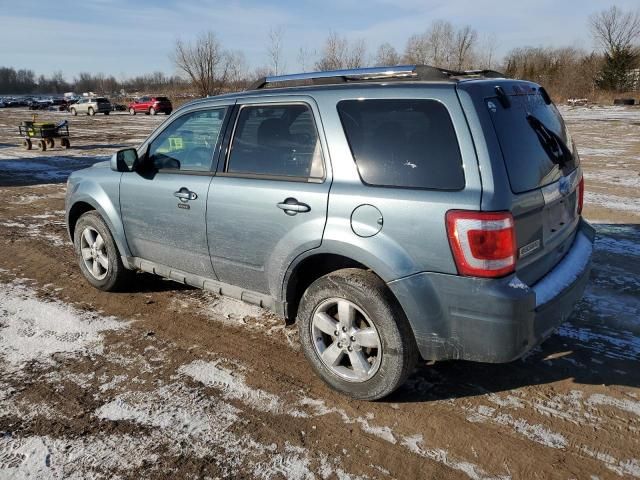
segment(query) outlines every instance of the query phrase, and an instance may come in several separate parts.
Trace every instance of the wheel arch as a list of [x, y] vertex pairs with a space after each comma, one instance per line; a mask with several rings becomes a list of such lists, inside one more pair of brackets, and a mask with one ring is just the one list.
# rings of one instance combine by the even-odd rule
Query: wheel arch
[[66, 222], [71, 241], [73, 242], [75, 227], [80, 216], [89, 211], [96, 211], [106, 223], [119, 251], [121, 256], [127, 257], [131, 256], [124, 232], [124, 228], [119, 213], [119, 209], [111, 200], [108, 194], [99, 188], [91, 195], [88, 194], [86, 188], [81, 187], [79, 190], [75, 192], [71, 203], [67, 210]]
[[[388, 280], [381, 274], [381, 270], [386, 272], [386, 268], [380, 268], [366, 259], [357, 256], [340, 254], [328, 251], [321, 251], [317, 249], [300, 256], [294, 261], [287, 271], [283, 280], [282, 299], [285, 305], [285, 319], [287, 324], [295, 324], [300, 301], [306, 289], [319, 278], [332, 272], [348, 268], [355, 268], [370, 271], [381, 279], [386, 285]], [[403, 307], [391, 289], [387, 286], [388, 291], [400, 309], [404, 311]]]

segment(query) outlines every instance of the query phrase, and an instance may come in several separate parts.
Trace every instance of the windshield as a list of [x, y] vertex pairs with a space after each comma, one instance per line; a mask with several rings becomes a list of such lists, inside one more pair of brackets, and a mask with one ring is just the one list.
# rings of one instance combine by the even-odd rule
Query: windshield
[[539, 93], [523, 95], [509, 95], [509, 104], [504, 106], [497, 98], [488, 98], [486, 102], [502, 151], [512, 189], [516, 194], [544, 186], [571, 172], [578, 165], [578, 158], [574, 151], [573, 142], [561, 116], [553, 103], [547, 104]]

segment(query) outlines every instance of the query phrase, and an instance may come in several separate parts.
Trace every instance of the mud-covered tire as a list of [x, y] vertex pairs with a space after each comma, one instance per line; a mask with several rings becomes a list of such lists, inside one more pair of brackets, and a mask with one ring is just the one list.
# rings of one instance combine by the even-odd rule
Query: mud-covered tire
[[[100, 215], [95, 211], [89, 211], [81, 216], [76, 223], [74, 233], [74, 250], [82, 273], [89, 283], [100, 290], [107, 291], [121, 291], [126, 288], [132, 275], [131, 271], [126, 269], [122, 262], [120, 253], [108, 227]], [[82, 237], [85, 233], [85, 230], [92, 230], [96, 232], [101, 236], [104, 246], [104, 252], [108, 260], [108, 264], [104, 278], [98, 278], [91, 273], [86, 264], [82, 250]]]
[[55, 142], [53, 138], [48, 138], [47, 137], [46, 142], [48, 148], [53, 148], [55, 146]]
[[44, 152], [47, 148], [47, 144], [46, 140], [43, 139], [38, 141], [38, 148], [39, 150]]
[[131, 107], [130, 109], [129, 107], [129, 114], [132, 115], [136, 115], [136, 113], [135, 109]]
[[69, 149], [71, 145], [70, 146], [70, 141], [68, 138], [64, 137], [65, 138], [61, 138], [60, 143], [61, 146], [67, 149]]
[[[343, 269], [324, 276], [315, 281], [304, 293], [299, 306], [297, 320], [301, 346], [306, 357], [317, 374], [332, 388], [355, 399], [366, 400], [375, 400], [385, 397], [402, 385], [414, 369], [418, 356], [417, 348], [413, 334], [407, 319], [397, 302], [382, 280], [372, 272], [359, 269]], [[378, 335], [381, 348], [379, 365], [371, 377], [361, 381], [348, 380], [339, 375], [322, 360], [317, 345], [318, 338], [314, 335], [314, 315], [334, 299], [345, 299], [361, 311], [362, 318], [373, 324]]]
[[90, 116], [94, 116], [95, 114], [95, 110], [91, 107], [89, 107], [88, 110], [88, 115]]
[[70, 112], [73, 116], [77, 116], [77, 112], [75, 108], [71, 108], [70, 111]]
[[27, 150], [31, 150], [32, 148], [32, 143], [31, 139], [27, 138], [25, 138], [22, 144], [24, 149]]
[[156, 115], [157, 112], [156, 111], [153, 107], [151, 109], [150, 107], [149, 114], [153, 116]]
[[108, 112], [104, 112], [104, 115], [108, 115], [111, 113], [107, 111]]

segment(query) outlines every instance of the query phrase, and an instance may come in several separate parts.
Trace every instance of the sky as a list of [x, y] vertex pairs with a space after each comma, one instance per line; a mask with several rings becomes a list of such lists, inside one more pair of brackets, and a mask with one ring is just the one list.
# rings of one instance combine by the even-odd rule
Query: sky
[[[268, 1], [251, 0], [0, 0], [0, 66], [29, 69], [47, 75], [60, 70], [69, 81], [80, 72], [102, 73], [122, 78], [158, 71], [171, 75], [177, 73], [170, 59], [176, 40], [191, 41], [201, 32], [213, 31], [226, 49], [242, 51], [251, 69], [267, 65], [268, 32], [279, 27], [283, 33], [283, 54], [286, 71], [290, 73], [302, 70], [298, 59], [300, 48], [317, 51], [331, 30], [352, 40], [364, 39], [369, 55], [373, 56], [379, 44], [386, 41], [402, 52], [409, 36], [426, 30], [433, 20], [448, 20], [456, 26], [472, 25], [481, 37], [493, 35], [497, 43], [497, 53], [500, 57], [516, 46], [572, 46], [590, 49], [595, 48], [588, 29], [589, 16], [614, 4], [604, 0], [539, 0], [532, 2], [505, 0], [323, 0], [319, 1], [297, 0]], [[620, 0], [614, 3], [625, 10], [638, 9], [638, 0]]]

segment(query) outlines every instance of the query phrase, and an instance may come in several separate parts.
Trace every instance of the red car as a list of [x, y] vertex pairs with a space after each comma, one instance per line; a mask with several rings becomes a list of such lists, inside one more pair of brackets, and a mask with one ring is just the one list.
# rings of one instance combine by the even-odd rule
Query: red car
[[164, 113], [167, 115], [171, 114], [173, 108], [170, 100], [164, 96], [144, 96], [134, 100], [135, 101], [128, 105], [129, 114], [134, 115], [137, 113], [142, 113], [154, 115], [158, 113]]

